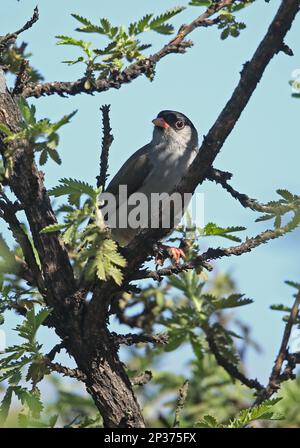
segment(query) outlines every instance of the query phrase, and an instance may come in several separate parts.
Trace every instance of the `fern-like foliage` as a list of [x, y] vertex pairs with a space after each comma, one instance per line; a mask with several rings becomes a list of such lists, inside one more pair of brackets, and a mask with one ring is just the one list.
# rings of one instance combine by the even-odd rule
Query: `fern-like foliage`
[[[100, 197], [101, 189], [93, 187], [85, 182], [65, 178], [60, 180], [60, 185], [49, 190], [49, 194], [56, 197], [67, 196], [69, 205], [62, 206], [60, 210], [64, 215], [64, 223], [51, 225], [45, 228], [41, 232], [42, 234], [60, 231], [63, 231], [62, 237], [64, 241], [76, 254], [74, 269], [80, 274], [84, 266], [85, 277], [89, 282], [93, 279], [95, 275], [101, 280], [105, 281], [111, 278], [118, 284], [122, 284], [123, 276], [120, 268], [125, 267], [126, 261], [124, 257], [119, 254], [117, 245], [113, 240], [109, 238], [109, 231], [105, 228], [100, 208]], [[84, 202], [82, 198], [87, 198]], [[86, 227], [83, 226], [87, 223]]]
[[292, 231], [297, 225], [297, 221], [299, 220], [300, 206], [300, 198], [292, 193], [285, 189], [278, 189], [277, 193], [281, 198], [277, 201], [271, 201], [266, 204], [269, 210], [268, 213], [265, 214], [256, 219], [256, 222], [268, 221], [274, 219], [274, 227], [279, 229], [282, 224], [282, 218], [288, 211], [292, 211], [294, 213], [294, 217], [290, 221], [290, 227]]
[[[220, 12], [219, 17], [218, 29], [222, 29], [221, 35], [221, 39], [223, 40], [229, 37], [237, 37], [240, 35], [240, 31], [246, 28], [246, 23], [237, 21], [234, 13], [238, 12], [248, 6], [254, 2], [254, 0], [241, 0], [239, 1], [235, 1], [233, 4], [225, 6]], [[208, 8], [214, 4], [213, 0], [207, 1], [195, 0], [191, 0], [188, 5], [195, 6], [204, 6]]]
[[241, 226], [233, 226], [225, 228], [221, 227], [216, 224], [211, 222], [207, 224], [204, 228], [205, 229], [200, 229], [200, 235], [203, 236], [219, 236], [235, 242], [240, 242], [241, 240], [240, 238], [234, 235], [232, 235], [232, 233], [239, 232], [246, 230], [246, 228]]
[[226, 329], [218, 323], [210, 324], [210, 320], [214, 313], [223, 310], [247, 305], [252, 303], [251, 299], [244, 298], [242, 294], [231, 294], [227, 297], [217, 297], [204, 291], [205, 284], [196, 272], [188, 271], [175, 276], [171, 276], [169, 280], [175, 290], [180, 291], [188, 301], [189, 305], [176, 307], [170, 318], [160, 319], [159, 323], [166, 327], [168, 334], [168, 343], [166, 346], [166, 351], [173, 351], [183, 343], [188, 342], [190, 343], [195, 355], [198, 359], [202, 359], [205, 345], [205, 340], [208, 336], [213, 339], [218, 348], [219, 353], [234, 365], [238, 364], [239, 360], [233, 339], [240, 336]]
[[[1, 356], [0, 363], [0, 382], [8, 380], [9, 385], [0, 406], [0, 421], [3, 423], [7, 417], [11, 403], [13, 393], [19, 400], [23, 406], [19, 418], [21, 426], [27, 426], [28, 421], [32, 418], [38, 419], [43, 408], [40, 399], [40, 393], [37, 384], [44, 376], [47, 372], [47, 369], [44, 357], [40, 351], [42, 347], [36, 340], [36, 334], [41, 325], [51, 312], [51, 310], [46, 308], [42, 308], [36, 313], [33, 305], [27, 312], [25, 318], [22, 323], [15, 328], [20, 338], [25, 341], [21, 344], [7, 347]], [[33, 383], [31, 390], [24, 386], [19, 384], [23, 378], [23, 372], [27, 367], [27, 371], [24, 381]]]
[[116, 242], [109, 238], [108, 238], [101, 228], [94, 224], [89, 224], [83, 233], [82, 242], [83, 247], [79, 254], [79, 261], [87, 262], [85, 273], [87, 280], [92, 280], [95, 274], [96, 274], [99, 279], [105, 281], [111, 278], [119, 285], [122, 283], [123, 277], [122, 271], [119, 269], [126, 266], [126, 261], [124, 257], [119, 254]]
[[[61, 164], [61, 159], [57, 150], [57, 147], [59, 143], [59, 136], [57, 132], [61, 127], [69, 123], [72, 117], [75, 115], [76, 111], [64, 116], [58, 121], [52, 124], [49, 119], [36, 120], [36, 109], [34, 105], [28, 105], [27, 101], [23, 98], [19, 98], [19, 107], [23, 117], [23, 121], [20, 124], [22, 129], [20, 132], [14, 133], [5, 125], [1, 123], [0, 126], [0, 131], [4, 133], [5, 137], [4, 142], [8, 144], [13, 141], [19, 141], [26, 140], [30, 150], [36, 152], [40, 152], [39, 162], [42, 166], [46, 163], [49, 157], [58, 164]], [[14, 149], [8, 146], [4, 153], [6, 170], [4, 173], [4, 177], [9, 177], [12, 170], [13, 159], [12, 158]]]
[[[23, 42], [19, 46], [16, 44], [12, 45], [5, 49], [1, 54], [1, 62], [7, 69], [11, 74], [17, 75], [20, 71], [21, 63], [24, 59], [28, 60], [32, 55], [31, 53], [27, 51], [27, 44]], [[40, 72], [36, 69], [30, 65], [27, 69], [27, 73], [30, 82], [38, 82], [43, 80], [44, 78]]]
[[56, 36], [58, 40], [57, 45], [70, 45], [79, 47], [84, 54], [73, 60], [63, 61], [70, 65], [81, 63], [86, 65], [86, 79], [85, 87], [88, 91], [94, 80], [95, 72], [99, 78], [107, 77], [111, 72], [121, 70], [125, 61], [130, 62], [137, 61], [145, 57], [144, 50], [150, 48], [152, 44], [143, 43], [139, 40], [138, 36], [148, 31], [154, 31], [161, 34], [172, 34], [174, 30], [173, 25], [168, 21], [184, 10], [184, 7], [179, 6], [173, 8], [158, 16], [149, 13], [139, 20], [131, 23], [127, 29], [123, 26], [113, 26], [107, 18], [101, 18], [97, 24], [92, 23], [90, 20], [77, 14], [72, 14], [73, 18], [81, 24], [75, 30], [82, 33], [96, 33], [106, 38], [107, 44], [102, 48], [91, 48], [91, 43], [83, 40], [79, 40], [69, 36], [61, 35]]
[[257, 420], [277, 420], [283, 418], [275, 414], [273, 408], [282, 398], [268, 399], [258, 406], [242, 410], [238, 415], [227, 424], [223, 424], [217, 421], [213, 416], [209, 415], [205, 415], [196, 425], [196, 427], [203, 428], [243, 428], [247, 427], [251, 423]]

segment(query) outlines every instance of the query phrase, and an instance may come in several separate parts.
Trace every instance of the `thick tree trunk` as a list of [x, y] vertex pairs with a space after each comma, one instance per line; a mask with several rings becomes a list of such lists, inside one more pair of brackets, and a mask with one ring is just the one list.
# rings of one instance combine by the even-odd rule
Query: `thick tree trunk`
[[[85, 374], [87, 390], [92, 397], [103, 418], [105, 427], [144, 427], [144, 421], [129, 380], [119, 359], [117, 351], [118, 347], [106, 329], [106, 321], [102, 320], [102, 326], [95, 326], [95, 337], [84, 337], [84, 321], [83, 317], [86, 306], [80, 290], [76, 290], [76, 284], [68, 254], [57, 233], [42, 236], [40, 232], [45, 226], [55, 223], [56, 219], [46, 190], [43, 183], [43, 173], [38, 170], [32, 155], [24, 141], [24, 147], [21, 143], [15, 150], [13, 172], [8, 183], [23, 208], [27, 218], [35, 246], [39, 254], [46, 293], [42, 291], [47, 304], [52, 307], [51, 321], [60, 337], [67, 340], [67, 349], [74, 357], [80, 370]], [[6, 125], [14, 132], [19, 132], [21, 116], [15, 99], [7, 89], [3, 71], [0, 66], [0, 122]], [[4, 155], [6, 145], [3, 141], [4, 136], [0, 134], [0, 151]]]
[[[83, 343], [82, 350], [79, 356], [75, 355], [76, 360], [79, 367], [87, 376], [86, 384], [87, 390], [91, 395], [103, 418], [104, 426], [113, 428], [120, 427], [127, 427], [132, 428], [145, 426], [141, 411], [133, 392], [131, 383], [126, 374], [123, 365], [118, 356], [116, 345], [113, 338], [105, 329], [98, 337], [99, 342], [95, 344], [95, 341]], [[95, 352], [88, 352], [92, 350]]]

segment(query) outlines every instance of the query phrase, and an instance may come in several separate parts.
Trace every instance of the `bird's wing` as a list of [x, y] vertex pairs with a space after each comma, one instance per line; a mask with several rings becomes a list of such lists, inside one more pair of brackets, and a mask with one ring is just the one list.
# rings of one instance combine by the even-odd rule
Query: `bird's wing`
[[119, 185], [126, 185], [127, 187], [128, 196], [139, 190], [145, 181], [145, 180], [151, 171], [153, 166], [149, 158], [148, 154], [149, 148], [149, 143], [134, 153], [125, 163], [117, 173], [107, 187], [106, 192], [112, 193], [118, 199]]

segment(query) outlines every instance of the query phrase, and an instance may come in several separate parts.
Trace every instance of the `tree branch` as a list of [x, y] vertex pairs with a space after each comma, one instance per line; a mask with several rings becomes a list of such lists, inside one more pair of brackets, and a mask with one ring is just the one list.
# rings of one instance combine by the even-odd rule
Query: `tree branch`
[[[251, 198], [245, 194], [239, 192], [232, 187], [227, 181], [231, 179], [232, 175], [231, 173], [219, 170], [211, 167], [206, 174], [206, 179], [213, 181], [220, 185], [234, 198], [238, 200], [243, 207], [248, 208], [254, 211], [266, 213], [274, 213], [274, 208], [272, 205], [259, 203], [256, 199]], [[276, 214], [283, 214], [296, 209], [300, 204], [300, 197], [298, 196], [298, 201], [296, 201], [292, 204], [281, 204], [283, 205], [276, 204]]]
[[19, 244], [21, 248], [26, 262], [27, 268], [31, 273], [34, 279], [34, 283], [38, 288], [41, 294], [45, 296], [45, 287], [43, 278], [39, 267], [37, 263], [35, 255], [30, 241], [21, 224], [16, 216], [16, 210], [13, 204], [7, 199], [4, 201], [0, 201], [0, 215], [7, 223], [15, 239]]
[[142, 74], [146, 74], [153, 71], [157, 63], [169, 54], [176, 53], [185, 53], [186, 49], [194, 44], [190, 41], [184, 41], [185, 37], [197, 28], [202, 26], [205, 27], [213, 25], [218, 22], [218, 19], [213, 20], [209, 20], [209, 18], [225, 7], [233, 4], [235, 0], [218, 0], [195, 20], [188, 25], [181, 26], [176, 36], [160, 50], [149, 57], [132, 64], [123, 71], [114, 73], [109, 77], [105, 79], [97, 79], [89, 89], [85, 88], [86, 77], [73, 82], [59, 82], [37, 83], [32, 83], [27, 86], [23, 93], [24, 97], [39, 97], [45, 95], [50, 95], [57, 94], [61, 96], [70, 95], [75, 95], [81, 93], [92, 94], [96, 92], [100, 93], [108, 90], [112, 88], [118, 89], [123, 85], [131, 82]]
[[207, 268], [209, 265], [209, 270], [211, 270], [211, 265], [207, 262], [225, 257], [233, 256], [239, 256], [245, 253], [250, 252], [255, 248], [271, 240], [282, 236], [296, 227], [299, 223], [296, 218], [294, 225], [290, 223], [282, 227], [274, 229], [269, 229], [251, 238], [247, 238], [244, 242], [238, 245], [225, 248], [210, 248], [205, 252], [193, 258], [190, 262], [179, 265], [175, 265], [153, 271], [151, 270], [143, 269], [136, 271], [131, 277], [127, 276], [129, 280], [138, 280], [148, 278], [160, 281], [163, 277], [179, 273], [187, 270], [202, 267]]
[[115, 340], [116, 344], [120, 345], [123, 344], [128, 346], [140, 343], [166, 344], [168, 341], [168, 336], [165, 334], [152, 335], [142, 334], [131, 334], [131, 333], [124, 335], [118, 335], [114, 333], [111, 333]]
[[238, 380], [243, 384], [250, 388], [260, 391], [264, 389], [257, 379], [250, 379], [246, 377], [243, 373], [239, 371], [237, 367], [228, 361], [220, 352], [214, 338], [214, 334], [211, 328], [208, 323], [201, 326], [206, 336], [207, 341], [210, 349], [214, 356], [218, 364], [232, 377]]
[[[231, 97], [204, 139], [199, 151], [190, 168], [187, 174], [182, 180], [176, 190], [182, 194], [189, 192], [193, 193], [196, 187], [205, 180], [207, 172], [221, 149], [225, 141], [231, 132], [261, 79], [266, 68], [273, 56], [282, 50], [285, 36], [289, 30], [299, 10], [300, 0], [283, 0], [265, 36], [259, 45], [252, 59], [244, 65], [240, 80]], [[136, 270], [136, 266], [140, 265], [146, 259], [155, 243], [169, 233], [171, 229], [160, 228], [158, 229], [147, 229], [142, 231], [127, 247], [127, 259], [129, 260], [126, 274], [128, 275]]]
[[39, 13], [38, 6], [36, 6], [33, 13], [32, 17], [25, 24], [25, 25], [18, 30], [12, 33], [10, 33], [4, 36], [0, 37], [0, 52], [7, 45], [14, 43], [18, 35], [19, 35], [25, 31], [30, 28], [36, 23], [39, 18]]
[[[258, 395], [254, 405], [255, 406], [261, 403], [265, 400], [269, 398], [275, 393], [277, 392], [281, 385], [281, 383], [289, 379], [293, 379], [294, 377], [293, 370], [296, 366], [297, 360], [297, 356], [292, 356], [294, 355], [288, 353], [288, 344], [290, 339], [292, 328], [296, 321], [298, 316], [300, 303], [300, 290], [296, 295], [295, 300], [290, 313], [287, 323], [286, 323], [280, 347], [278, 354], [267, 385]], [[287, 367], [282, 375], [282, 369], [284, 361], [287, 361]]]
[[22, 95], [22, 93], [29, 81], [30, 77], [28, 72], [29, 66], [29, 61], [23, 58], [20, 64], [20, 68], [16, 78], [15, 85], [12, 94], [15, 95]]
[[109, 150], [114, 138], [111, 132], [109, 112], [110, 112], [110, 105], [103, 105], [100, 109], [102, 113], [103, 136], [102, 141], [102, 147], [100, 161], [100, 173], [97, 177], [97, 188], [101, 187], [104, 191], [105, 184], [108, 176], [107, 172], [108, 168], [108, 164]]
[[46, 356], [47, 358], [48, 359], [52, 362], [57, 354], [64, 348], [65, 348], [65, 341], [63, 341], [60, 343], [55, 345]]
[[183, 385], [179, 390], [179, 392], [176, 404], [174, 421], [173, 424], [173, 428], [175, 428], [179, 427], [180, 423], [180, 417], [187, 397], [189, 384], [188, 380], [186, 380]]

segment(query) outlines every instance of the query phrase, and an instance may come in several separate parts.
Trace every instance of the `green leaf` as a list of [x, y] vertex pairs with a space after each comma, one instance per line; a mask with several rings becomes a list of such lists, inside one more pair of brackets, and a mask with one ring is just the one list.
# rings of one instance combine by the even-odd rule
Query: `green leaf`
[[266, 214], [264, 215], [263, 215], [256, 219], [255, 222], [260, 222], [269, 220], [274, 218], [276, 216], [273, 214]]
[[85, 182], [72, 179], [63, 178], [59, 181], [61, 185], [55, 187], [48, 192], [50, 196], [51, 195], [57, 197], [65, 195], [69, 195], [69, 202], [76, 205], [79, 199], [82, 194], [86, 194], [95, 202], [97, 197], [99, 193], [98, 189], [95, 189], [90, 185]]
[[200, 229], [200, 234], [204, 236], [220, 236], [227, 239], [237, 242], [241, 242], [241, 239], [231, 234], [232, 233], [238, 232], [246, 230], [246, 228], [241, 226], [233, 226], [225, 228], [223, 228], [214, 223], [210, 222], [203, 228], [205, 229]]
[[137, 22], [136, 27], [139, 33], [143, 32], [149, 29], [151, 29], [150, 28], [149, 24], [151, 19], [153, 16], [153, 14], [147, 14], [141, 19]]
[[18, 100], [18, 104], [22, 115], [27, 125], [33, 125], [36, 123], [35, 112], [36, 114], [36, 109], [34, 105], [29, 106], [25, 98], [21, 97]]
[[57, 122], [52, 125], [52, 128], [54, 132], [58, 130], [61, 127], [69, 123], [70, 123], [70, 121], [74, 116], [77, 112], [77, 110], [74, 110], [74, 111], [69, 114], [68, 114], [64, 116]]
[[295, 198], [295, 196], [287, 190], [285, 189], [279, 189], [278, 188], [277, 193], [287, 201], [289, 202], [294, 200]]
[[14, 386], [14, 392], [23, 405], [27, 405], [34, 418], [39, 418], [41, 413], [43, 409], [43, 406], [40, 399], [40, 394], [37, 388], [34, 389], [30, 391], [20, 386], [16, 386], [15, 388]]
[[49, 426], [52, 428], [54, 428], [58, 419], [59, 415], [58, 417], [58, 414], [51, 416], [49, 420]]
[[13, 133], [7, 126], [2, 123], [0, 123], [0, 131], [6, 135], [8, 136], [12, 136], [13, 134]]
[[284, 312], [289, 312], [289, 313], [291, 312], [291, 308], [285, 305], [281, 304], [274, 304], [270, 306], [270, 309]]
[[176, 15], [180, 13], [185, 9], [187, 8], [179, 6], [177, 7], [175, 7], [156, 17], [150, 22], [150, 29], [156, 31], [157, 27], [158, 28], [166, 22]]
[[249, 425], [252, 421], [259, 420], [271, 420], [278, 419], [275, 415], [272, 410], [273, 406], [281, 400], [281, 398], [277, 398], [264, 401], [263, 403], [258, 406], [242, 410], [238, 415], [227, 424], [222, 424], [217, 421], [213, 416], [209, 415], [205, 415], [200, 421], [196, 423], [196, 427], [203, 428], [244, 428]]
[[174, 28], [173, 25], [169, 24], [161, 24], [163, 25], [156, 26], [154, 30], [158, 33], [161, 34], [165, 35], [169, 35], [173, 33], [174, 32]]
[[205, 352], [203, 348], [202, 339], [201, 337], [192, 332], [190, 334], [190, 342], [194, 353], [197, 358], [197, 359], [201, 361], [203, 359]]
[[274, 227], [277, 229], [281, 227], [281, 224], [282, 220], [280, 215], [276, 215], [276, 217], [274, 223]]
[[9, 411], [11, 403], [13, 390], [12, 387], [8, 387], [4, 396], [1, 402], [0, 411], [0, 423], [3, 424], [7, 418]]
[[37, 383], [41, 381], [45, 375], [47, 371], [47, 366], [45, 362], [45, 358], [41, 356], [37, 356], [32, 362], [28, 369], [26, 377], [26, 381], [30, 381], [31, 380], [34, 387], [35, 387]]
[[123, 275], [120, 269], [116, 267], [125, 267], [127, 262], [125, 258], [119, 253], [116, 242], [110, 239], [103, 239], [101, 246], [97, 249], [95, 258], [96, 268], [96, 273], [97, 277], [101, 280], [106, 280], [111, 276], [117, 284], [121, 285], [123, 279]]
[[231, 294], [228, 298], [217, 299], [213, 304], [216, 309], [222, 309], [238, 307], [247, 305], [253, 303], [253, 299], [243, 298], [245, 296], [242, 294]]
[[32, 308], [27, 311], [26, 317], [22, 323], [22, 324], [17, 326], [16, 329], [18, 332], [19, 336], [27, 340], [32, 344], [34, 341], [37, 330], [46, 318], [51, 313], [51, 309], [43, 308], [35, 315], [35, 310], [33, 306]]
[[205, 1], [195, 0], [191, 0], [189, 3], [189, 5], [194, 6], [204, 6], [208, 7], [211, 6], [212, 2], [213, 1]]
[[71, 16], [84, 25], [83, 27], [75, 29], [77, 30], [75, 31], [90, 33], [94, 33], [105, 34], [105, 33], [102, 27], [95, 25], [87, 19], [79, 15], [75, 14], [71, 14]]
[[237, 417], [230, 421], [230, 423], [224, 427], [231, 428], [243, 428], [253, 421], [258, 420], [262, 420], [266, 419], [268, 420], [272, 420], [274, 413], [271, 411], [274, 405], [279, 402], [282, 398], [277, 398], [273, 399], [267, 400], [261, 404], [252, 408], [242, 410]]
[[54, 232], [57, 232], [61, 230], [66, 228], [68, 226], [65, 224], [53, 224], [44, 228], [39, 232], [42, 234], [50, 233]]
[[217, 428], [221, 426], [213, 416], [209, 415], [204, 415], [204, 416], [200, 421], [196, 423], [196, 427], [199, 428]]
[[47, 163], [48, 157], [48, 152], [45, 148], [41, 153], [40, 155], [39, 162], [40, 165], [45, 165], [46, 161]]
[[55, 161], [59, 166], [62, 162], [61, 159], [58, 153], [55, 149], [52, 149], [48, 148], [48, 153], [52, 160]]
[[298, 283], [291, 281], [288, 280], [284, 282], [286, 283], [286, 284], [299, 290], [300, 290], [300, 283]]
[[168, 333], [168, 341], [166, 345], [165, 344], [164, 349], [166, 352], [170, 352], [175, 350], [186, 341], [188, 335], [185, 329], [179, 329], [177, 330], [169, 330]]

